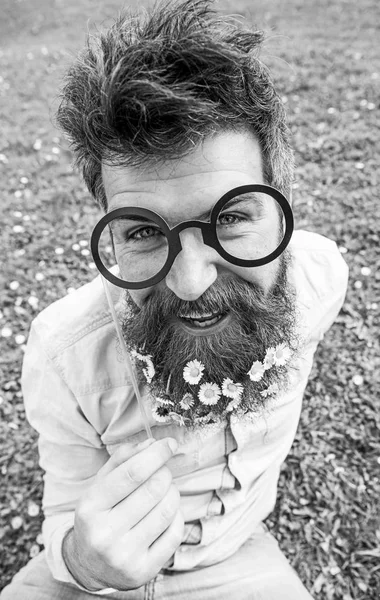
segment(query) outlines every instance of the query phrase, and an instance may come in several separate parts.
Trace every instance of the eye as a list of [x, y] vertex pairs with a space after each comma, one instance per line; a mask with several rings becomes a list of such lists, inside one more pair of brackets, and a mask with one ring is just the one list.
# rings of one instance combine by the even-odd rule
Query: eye
[[162, 233], [162, 232], [154, 227], [150, 226], [146, 226], [146, 227], [141, 228], [127, 235], [128, 240], [135, 240], [137, 241], [150, 239], [156, 237], [163, 234]]
[[224, 213], [219, 215], [218, 219], [218, 223], [221, 225], [233, 225], [241, 222], [244, 220], [241, 216], [231, 213]]

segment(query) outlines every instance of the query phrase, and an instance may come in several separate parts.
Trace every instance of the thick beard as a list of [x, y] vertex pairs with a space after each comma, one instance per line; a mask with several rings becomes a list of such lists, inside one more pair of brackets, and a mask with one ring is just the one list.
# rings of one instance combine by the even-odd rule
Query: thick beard
[[[140, 310], [132, 300], [127, 292], [124, 297], [125, 304], [120, 319], [124, 339], [129, 350], [136, 350], [144, 355], [150, 355], [155, 369], [155, 374], [149, 385], [152, 398], [161, 398], [163, 402], [170, 400], [170, 405], [159, 407], [162, 420], [172, 411], [185, 417], [186, 427], [198, 426], [203, 422], [217, 422], [221, 416], [230, 417], [232, 409], [226, 414], [226, 408], [232, 399], [222, 396], [216, 405], [203, 405], [197, 397], [198, 386], [188, 384], [183, 377], [183, 369], [189, 361], [196, 359], [205, 366], [201, 382], [217, 383], [220, 388], [226, 378], [243, 385], [244, 391], [238, 406], [238, 414], [257, 413], [266, 405], [265, 392], [269, 385], [280, 392], [285, 390], [292, 361], [285, 366], [267, 369], [259, 382], [252, 382], [247, 375], [253, 361], [263, 361], [268, 348], [284, 343], [291, 351], [293, 360], [297, 352], [295, 294], [288, 281], [287, 276], [291, 255], [285, 252], [280, 261], [279, 273], [273, 287], [266, 296], [259, 286], [236, 276], [220, 276], [210, 288], [196, 301], [183, 301], [167, 288], [155, 290]], [[179, 314], [200, 313], [211, 314], [218, 312], [229, 312], [232, 318], [222, 331], [203, 336], [194, 336], [182, 329], [176, 320]], [[184, 396], [190, 393], [195, 401], [190, 409], [184, 410], [180, 403]], [[136, 361], [136, 366], [140, 381], [146, 382], [143, 363]]]

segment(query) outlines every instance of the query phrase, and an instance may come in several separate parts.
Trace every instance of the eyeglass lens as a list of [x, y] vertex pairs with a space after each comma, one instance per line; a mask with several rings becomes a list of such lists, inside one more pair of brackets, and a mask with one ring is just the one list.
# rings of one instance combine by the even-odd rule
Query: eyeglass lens
[[[284, 237], [285, 223], [281, 207], [270, 195], [265, 193], [250, 192], [235, 196], [222, 207], [215, 220], [216, 238], [223, 250], [233, 257], [245, 260], [256, 260], [267, 256], [277, 249]], [[113, 219], [105, 228], [100, 236], [98, 248], [100, 257], [105, 267], [109, 270], [118, 264], [120, 271], [119, 277], [128, 282], [135, 283], [142, 282], [158, 274], [164, 266], [169, 256], [169, 241], [159, 223], [138, 215], [128, 215]]]

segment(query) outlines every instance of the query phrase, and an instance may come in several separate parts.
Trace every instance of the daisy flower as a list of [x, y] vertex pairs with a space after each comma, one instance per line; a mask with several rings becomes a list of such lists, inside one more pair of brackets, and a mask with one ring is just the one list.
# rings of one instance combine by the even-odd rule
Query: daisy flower
[[269, 395], [271, 395], [277, 392], [278, 392], [279, 389], [277, 384], [275, 383], [269, 385], [268, 388], [260, 392], [261, 396], [262, 396], [265, 398]]
[[291, 355], [291, 351], [290, 350], [285, 344], [286, 343], [282, 343], [278, 345], [277, 345], [275, 349], [274, 358], [274, 362], [277, 366], [281, 366], [285, 365], [288, 361]]
[[227, 411], [225, 412], [229, 412], [233, 410], [240, 404], [241, 400], [241, 399], [239, 396], [238, 398], [231, 400], [227, 406], [225, 410]]
[[151, 382], [155, 374], [155, 371], [153, 363], [151, 359], [151, 355], [143, 355], [139, 353], [135, 350], [133, 349], [131, 352], [131, 356], [140, 361], [145, 363], [147, 368], [143, 368], [143, 373], [147, 381], [147, 384]]
[[249, 378], [250, 377], [251, 381], [259, 381], [262, 377], [265, 371], [265, 367], [263, 363], [259, 361], [254, 361], [249, 372], [248, 373]]
[[275, 363], [275, 348], [271, 347], [267, 349], [266, 354], [264, 360], [264, 369], [267, 370], [271, 368]]
[[166, 407], [161, 406], [157, 406], [152, 408], [152, 415], [155, 420], [159, 422], [167, 422], [171, 419], [168, 416], [168, 412]]
[[197, 360], [193, 360], [188, 362], [184, 368], [183, 373], [183, 377], [186, 382], [193, 385], [198, 384], [202, 376], [204, 369], [204, 365]]
[[190, 420], [186, 418], [185, 419], [182, 415], [178, 415], [178, 414], [174, 412], [170, 412], [169, 415], [172, 419], [173, 420], [179, 424], [180, 426], [184, 426], [185, 424], [185, 420]]
[[194, 399], [192, 395], [190, 393], [186, 393], [183, 397], [181, 401], [180, 400], [180, 405], [182, 409], [186, 410], [192, 407], [194, 403]]
[[199, 400], [204, 404], [209, 405], [216, 405], [221, 395], [221, 391], [218, 385], [214, 383], [207, 383], [202, 384], [199, 389], [198, 396]]
[[223, 380], [222, 385], [222, 392], [224, 396], [234, 399], [239, 399], [243, 392], [243, 388], [242, 384], [238, 383], [234, 383], [230, 378], [227, 378]]
[[159, 403], [159, 405], [166, 405], [164, 406], [170, 405], [174, 406], [174, 402], [168, 399], [169, 398], [157, 397], [155, 401]]

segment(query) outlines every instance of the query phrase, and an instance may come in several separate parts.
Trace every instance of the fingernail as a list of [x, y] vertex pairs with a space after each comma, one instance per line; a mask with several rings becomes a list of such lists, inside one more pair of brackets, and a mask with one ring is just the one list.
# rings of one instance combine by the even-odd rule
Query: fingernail
[[167, 442], [173, 454], [177, 451], [178, 447], [178, 445], [177, 441], [173, 438], [169, 438]]

